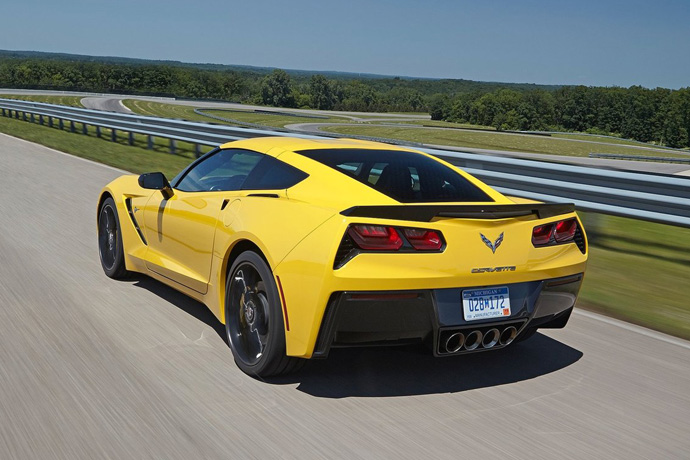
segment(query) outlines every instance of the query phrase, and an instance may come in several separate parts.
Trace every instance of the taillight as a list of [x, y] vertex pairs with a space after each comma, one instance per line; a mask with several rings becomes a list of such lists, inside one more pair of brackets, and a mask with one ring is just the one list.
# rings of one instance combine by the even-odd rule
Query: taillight
[[403, 233], [409, 242], [416, 250], [429, 251], [435, 251], [440, 250], [443, 244], [443, 240], [438, 232], [431, 230], [412, 228], [403, 228]]
[[[533, 227], [532, 242], [535, 247], [566, 243], [574, 241], [579, 227], [576, 219], [572, 218]], [[584, 247], [584, 239], [582, 244]], [[581, 245], [578, 242], [578, 247]]]
[[551, 238], [552, 232], [553, 234], [554, 224], [546, 224], [534, 227], [532, 237], [532, 242], [534, 246], [540, 246], [548, 244]]
[[348, 234], [361, 249], [370, 250], [381, 250], [396, 251], [402, 247], [403, 241], [395, 228], [387, 226], [369, 225], [352, 225], [348, 230]]
[[567, 242], [573, 240], [575, 233], [577, 229], [577, 223], [575, 219], [571, 219], [558, 222], [555, 227], [554, 236], [555, 240], [560, 243]]

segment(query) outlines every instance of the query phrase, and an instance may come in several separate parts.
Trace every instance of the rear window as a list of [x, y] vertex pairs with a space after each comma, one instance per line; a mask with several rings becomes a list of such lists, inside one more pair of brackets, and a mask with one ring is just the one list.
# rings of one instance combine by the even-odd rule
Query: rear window
[[400, 202], [407, 203], [446, 202], [494, 202], [488, 195], [455, 171], [436, 161], [423, 155], [411, 152], [382, 150], [354, 149], [318, 149], [300, 151], [298, 153], [335, 169], [351, 177]]

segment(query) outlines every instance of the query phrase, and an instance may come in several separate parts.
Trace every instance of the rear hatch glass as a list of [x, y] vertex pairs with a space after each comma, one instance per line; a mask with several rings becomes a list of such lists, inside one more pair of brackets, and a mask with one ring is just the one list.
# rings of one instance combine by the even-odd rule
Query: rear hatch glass
[[316, 149], [296, 152], [343, 173], [402, 203], [463, 202], [494, 202], [488, 195], [455, 171], [428, 157], [414, 152], [362, 149]]

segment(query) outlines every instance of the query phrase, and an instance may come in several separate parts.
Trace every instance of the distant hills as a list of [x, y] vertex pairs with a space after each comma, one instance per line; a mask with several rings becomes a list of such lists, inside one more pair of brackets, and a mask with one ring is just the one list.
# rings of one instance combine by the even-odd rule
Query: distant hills
[[[429, 94], [437, 92], [443, 93], [452, 92], [463, 92], [469, 89], [479, 89], [488, 91], [499, 88], [508, 88], [518, 90], [536, 89], [553, 90], [558, 89], [562, 85], [545, 85], [525, 83], [490, 82], [461, 79], [454, 79], [432, 78], [335, 71], [288, 69], [283, 69], [298, 81], [308, 79], [313, 75], [321, 75], [334, 80], [397, 80], [427, 82], [426, 86], [433, 87], [435, 90], [421, 91]], [[164, 66], [190, 68], [201, 70], [232, 71], [244, 74], [251, 74], [263, 76], [271, 73], [276, 67], [264, 67], [230, 64], [198, 63], [190, 63], [172, 60], [158, 60], [134, 58], [111, 56], [100, 56], [34, 51], [0, 50], [0, 59], [32, 59], [54, 61], [58, 61], [145, 66]]]

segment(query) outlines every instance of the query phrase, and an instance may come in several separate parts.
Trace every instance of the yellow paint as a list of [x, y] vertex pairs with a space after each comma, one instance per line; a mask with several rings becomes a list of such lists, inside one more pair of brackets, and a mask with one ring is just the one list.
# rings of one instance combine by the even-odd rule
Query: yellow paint
[[[227, 143], [222, 148], [244, 148], [273, 156], [309, 174], [308, 178], [287, 190], [214, 192], [185, 192], [177, 190], [169, 200], [164, 199], [161, 192], [141, 189], [135, 176], [123, 176], [108, 184], [102, 192], [112, 195], [117, 205], [125, 250], [126, 269], [147, 274], [204, 303], [223, 323], [226, 273], [231, 262], [228, 258], [235, 245], [244, 240], [251, 241], [261, 250], [274, 274], [281, 278], [291, 330], [286, 331], [286, 346], [288, 355], [308, 357], [312, 354], [326, 305], [331, 295], [339, 291], [429, 289], [505, 284], [564, 276], [584, 272], [587, 258], [573, 243], [536, 249], [531, 245], [531, 233], [534, 226], [568, 217], [574, 214], [539, 220], [532, 216], [499, 220], [439, 219], [429, 223], [346, 217], [339, 212], [355, 205], [404, 205], [329, 167], [296, 153], [301, 150], [335, 148], [379, 149], [409, 151], [401, 147], [356, 140], [314, 140], [266, 137]], [[434, 229], [443, 232], [447, 245], [443, 253], [360, 254], [338, 270], [333, 269], [334, 257], [349, 223], [389, 223], [393, 225]], [[505, 197], [465, 172], [443, 162], [460, 173], [500, 204], [532, 201]], [[480, 231], [493, 241], [502, 231], [506, 237], [494, 255], [480, 239]], [[471, 273], [473, 267], [516, 266], [515, 272]], [[124, 202], [131, 199], [135, 217], [148, 243], [144, 244], [135, 229]], [[257, 193], [277, 194], [278, 198], [248, 196]]]

